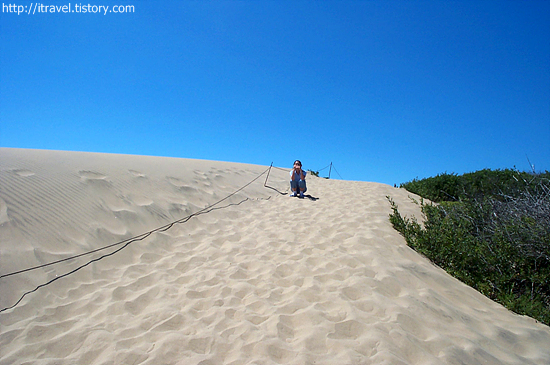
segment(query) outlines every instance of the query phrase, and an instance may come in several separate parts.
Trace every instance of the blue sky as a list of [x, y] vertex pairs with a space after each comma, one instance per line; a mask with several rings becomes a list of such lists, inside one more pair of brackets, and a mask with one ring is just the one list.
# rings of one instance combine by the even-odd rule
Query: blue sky
[[[134, 11], [123, 14], [65, 13], [19, 14], [4, 11], [0, 15], [0, 146], [164, 156], [218, 160], [290, 167], [295, 159], [301, 159], [305, 168], [319, 170], [332, 162], [342, 178], [396, 184], [445, 172], [465, 173], [485, 168], [516, 168], [529, 171], [528, 157], [537, 170], [550, 170], [550, 1], [129, 1], [89, 1], [89, 5], [134, 5]], [[52, 1], [48, 4], [62, 5], [70, 2]]]

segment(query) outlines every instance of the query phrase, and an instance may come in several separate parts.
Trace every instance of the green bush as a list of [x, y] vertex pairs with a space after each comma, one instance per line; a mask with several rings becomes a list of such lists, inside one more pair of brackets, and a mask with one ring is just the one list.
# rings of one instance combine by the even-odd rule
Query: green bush
[[311, 175], [318, 177], [319, 177], [319, 171], [307, 170], [309, 171]]
[[542, 182], [550, 180], [550, 172], [546, 172], [537, 174], [508, 169], [502, 170], [495, 170], [486, 169], [475, 172], [460, 175], [444, 173], [436, 176], [420, 180], [416, 179], [399, 185], [407, 190], [433, 202], [452, 201], [480, 199], [484, 197], [499, 197], [505, 195], [516, 195], [522, 192], [534, 190]]
[[393, 212], [390, 216], [391, 224], [403, 235], [410, 246], [452, 275], [515, 312], [528, 315], [550, 326], [550, 184], [547, 173], [538, 175], [514, 172], [510, 170], [498, 171], [483, 170], [479, 172], [460, 176], [447, 174], [423, 180], [415, 180], [402, 186], [428, 199], [439, 201], [439, 204], [420, 202], [423, 218], [423, 227], [414, 219], [403, 218], [399, 213], [397, 205], [388, 197]]

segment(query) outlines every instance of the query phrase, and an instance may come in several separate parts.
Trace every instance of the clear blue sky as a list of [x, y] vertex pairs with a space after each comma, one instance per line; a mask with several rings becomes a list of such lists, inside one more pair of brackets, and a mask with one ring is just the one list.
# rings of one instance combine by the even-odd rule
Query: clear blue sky
[[[305, 168], [317, 170], [333, 163], [341, 178], [394, 184], [447, 172], [463, 173], [486, 168], [517, 168], [529, 171], [528, 157], [538, 170], [550, 170], [550, 1], [136, 1], [120, 0], [82, 3], [93, 5], [134, 5], [134, 12], [122, 14], [64, 13], [19, 14], [2, 11], [0, 21], [0, 146], [166, 156], [218, 160], [290, 167], [295, 158], [301, 159]], [[31, 2], [2, 3], [30, 6]], [[69, 2], [49, 1], [58, 6]]]

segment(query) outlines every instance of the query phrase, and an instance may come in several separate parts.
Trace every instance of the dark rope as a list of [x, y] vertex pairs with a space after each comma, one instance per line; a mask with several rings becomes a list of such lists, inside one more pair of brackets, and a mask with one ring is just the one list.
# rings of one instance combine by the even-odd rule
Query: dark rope
[[341, 179], [343, 180], [343, 179], [336, 169], [334, 165], [332, 165], [332, 167]]
[[[275, 188], [267, 185], [267, 183], [271, 169], [273, 166], [273, 162], [272, 162], [269, 169], [264, 185], [264, 187], [274, 190], [280, 194], [282, 195], [286, 195], [288, 191], [288, 189], [287, 188], [287, 192], [282, 192]], [[277, 169], [284, 170], [280, 168], [279, 168]], [[277, 168], [276, 166], [275, 168]]]
[[121, 251], [132, 243], [146, 239], [148, 237], [154, 233], [167, 231], [176, 224], [180, 224], [185, 223], [192, 218], [201, 214], [205, 214], [217, 209], [224, 209], [233, 205], [239, 205], [251, 199], [247, 198], [236, 204], [230, 204], [223, 207], [213, 208], [217, 205], [235, 195], [250, 185], [257, 180], [263, 175], [271, 169], [269, 168], [245, 185], [217, 202], [198, 211], [188, 216], [137, 236], [97, 249], [84, 253], [63, 259], [11, 273], [0, 276], [2, 278], [34, 270], [73, 259], [119, 245], [124, 244], [124, 245], [112, 252], [91, 260], [69, 272], [56, 277], [45, 283], [39, 285], [32, 290], [25, 292], [14, 305], [1, 309], [0, 313], [15, 307], [28, 295], [62, 278], [70, 275], [78, 271], [94, 262], [100, 261], [104, 258], [111, 256]]
[[3, 278], [49, 266], [84, 256], [122, 244], [128, 241], [141, 240], [141, 236], [148, 235], [157, 232], [162, 232], [171, 228], [174, 224], [187, 222], [191, 218], [196, 215], [200, 214], [233, 196], [251, 184], [268, 171], [267, 169], [257, 177], [247, 184], [226, 197], [211, 205], [206, 207], [199, 211], [181, 219], [157, 228], [150, 231], [103, 247], [55, 261], [48, 263], [6, 274], [0, 275], [0, 279]]

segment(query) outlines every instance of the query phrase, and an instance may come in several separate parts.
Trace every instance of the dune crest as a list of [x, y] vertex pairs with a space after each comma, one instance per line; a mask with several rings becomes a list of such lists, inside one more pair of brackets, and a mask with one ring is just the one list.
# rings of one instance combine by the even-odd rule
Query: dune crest
[[[385, 196], [390, 195], [407, 215], [420, 214], [407, 192], [382, 184], [308, 178], [308, 193], [316, 199], [296, 199], [277, 193], [288, 191], [288, 171], [271, 169], [268, 182], [272, 189], [264, 188], [265, 174], [242, 190], [238, 190], [265, 172], [268, 166], [169, 158], [0, 148], [0, 275], [76, 255], [136, 236], [196, 213], [228, 196], [211, 210], [134, 242], [116, 254], [93, 263], [26, 296], [17, 307], [0, 313], [0, 364], [48, 363], [73, 364], [368, 364], [550, 364], [550, 328], [529, 318], [514, 314], [451, 277], [411, 250], [387, 220], [390, 208]], [[13, 305], [24, 293], [119, 247], [33, 271], [0, 279], [0, 309]]]

